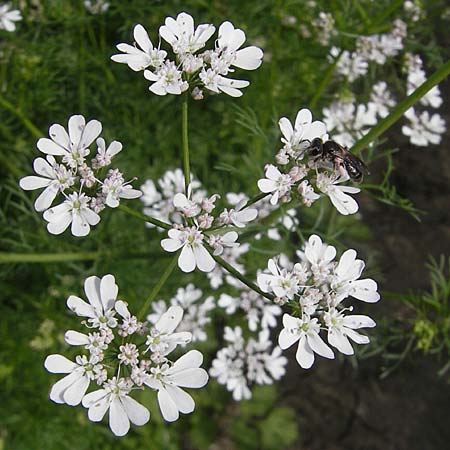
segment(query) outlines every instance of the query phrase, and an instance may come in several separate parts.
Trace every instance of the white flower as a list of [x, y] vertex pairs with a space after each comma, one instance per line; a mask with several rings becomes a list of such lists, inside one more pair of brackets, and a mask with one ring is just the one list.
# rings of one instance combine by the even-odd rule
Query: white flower
[[130, 422], [137, 426], [141, 426], [148, 422], [150, 417], [150, 413], [146, 408], [130, 397], [128, 395], [131, 389], [130, 382], [121, 377], [118, 381], [115, 377], [103, 384], [103, 389], [97, 390], [86, 395], [83, 399], [82, 403], [85, 408], [88, 408], [88, 416], [91, 421], [100, 423], [109, 408], [109, 425], [112, 432], [117, 436], [124, 436], [129, 430], [130, 426]]
[[96, 120], [91, 120], [86, 125], [85, 118], [81, 115], [74, 115], [69, 118], [68, 123], [68, 134], [62, 125], [56, 124], [52, 125], [49, 129], [49, 135], [51, 139], [45, 138], [38, 139], [37, 145], [38, 149], [42, 152], [50, 155], [63, 156], [63, 163], [68, 164], [70, 167], [75, 168], [83, 163], [85, 158], [89, 153], [89, 147], [92, 143], [99, 135], [102, 129], [101, 123]]
[[178, 14], [176, 20], [169, 16], [165, 20], [165, 24], [159, 28], [159, 33], [162, 38], [171, 45], [173, 50], [177, 55], [192, 54], [201, 49], [215, 32], [215, 27], [210, 24], [200, 24], [194, 30], [194, 19], [188, 14], [184, 12]]
[[231, 22], [226, 21], [221, 24], [218, 31], [217, 49], [220, 53], [220, 57], [226, 60], [228, 66], [232, 66], [248, 70], [255, 70], [262, 64], [263, 53], [261, 49], [255, 46], [251, 46], [241, 49], [240, 48], [245, 41], [246, 37], [244, 31], [240, 29], [235, 29]]
[[376, 302], [381, 298], [377, 290], [377, 283], [371, 279], [358, 280], [365, 266], [364, 261], [356, 259], [356, 250], [350, 249], [343, 253], [337, 266], [334, 272], [335, 277], [331, 286], [336, 293], [339, 300], [343, 299], [349, 295], [363, 301], [370, 303]]
[[270, 201], [271, 205], [276, 205], [280, 198], [286, 197], [290, 192], [291, 187], [293, 184], [291, 177], [287, 174], [283, 174], [273, 165], [267, 165], [265, 173], [266, 178], [258, 180], [258, 188], [264, 193], [271, 193], [272, 195]]
[[124, 53], [114, 55], [110, 58], [115, 62], [127, 64], [133, 71], [140, 71], [145, 69], [150, 66], [156, 69], [162, 65], [167, 55], [167, 52], [154, 48], [146, 30], [140, 23], [134, 27], [133, 33], [135, 41], [140, 48], [128, 44], [122, 43], [117, 45], [117, 49]]
[[169, 238], [161, 240], [161, 245], [163, 249], [169, 252], [174, 252], [182, 248], [182, 250], [178, 259], [178, 267], [184, 272], [192, 272], [197, 266], [200, 271], [209, 272], [213, 270], [216, 264], [213, 258], [205, 248], [203, 244], [204, 235], [201, 231], [194, 227], [189, 228], [185, 228], [181, 230], [177, 229], [171, 229], [168, 233]]
[[110, 3], [105, 1], [106, 0], [85, 0], [84, 3], [85, 8], [92, 14], [100, 14], [104, 13], [109, 9]]
[[316, 185], [318, 189], [329, 197], [333, 205], [338, 211], [340, 214], [344, 215], [355, 214], [359, 208], [358, 204], [352, 197], [346, 194], [355, 194], [360, 192], [360, 189], [352, 186], [341, 186], [338, 184], [348, 180], [349, 176], [340, 176], [332, 175], [330, 176], [322, 172], [317, 175]]
[[226, 208], [220, 216], [220, 223], [225, 224], [232, 224], [239, 228], [244, 228], [248, 222], [255, 220], [258, 215], [257, 209], [253, 208], [246, 208], [247, 200], [242, 200], [236, 205], [235, 209], [230, 209], [229, 212]]
[[[283, 116], [279, 121], [279, 126], [283, 136], [281, 140], [284, 144], [283, 149], [296, 159], [302, 156], [309, 143], [315, 138], [320, 138], [323, 140], [328, 140], [328, 135], [326, 131], [326, 127], [324, 123], [320, 121], [312, 121], [312, 114], [308, 109], [304, 108], [298, 111], [295, 122], [294, 127], [292, 125], [289, 119]], [[304, 141], [310, 141], [305, 143]]]
[[11, 10], [12, 7], [10, 3], [5, 3], [0, 5], [0, 29], [3, 29], [9, 32], [15, 32], [16, 26], [15, 22], [22, 20], [22, 16], [20, 10]]
[[171, 306], [158, 320], [147, 336], [146, 345], [148, 346], [147, 350], [165, 356], [172, 352], [178, 345], [185, 345], [192, 340], [192, 333], [184, 331], [180, 332], [174, 332], [179, 325], [183, 317], [183, 309], [179, 306]]
[[189, 86], [187, 82], [182, 80], [182, 73], [177, 67], [173, 61], [166, 60], [157, 70], [156, 72], [152, 72], [149, 70], [144, 70], [144, 77], [154, 83], [149, 88], [150, 91], [158, 95], [174, 94], [178, 95], [187, 90]]
[[122, 150], [122, 144], [117, 141], [112, 141], [106, 149], [106, 144], [104, 138], [97, 138], [96, 143], [98, 148], [96, 157], [92, 161], [92, 167], [95, 169], [105, 167], [111, 164], [112, 158]]
[[[349, 82], [353, 82], [359, 77], [366, 74], [368, 70], [368, 62], [365, 57], [361, 55], [357, 52], [350, 52], [346, 50], [342, 52], [342, 53], [337, 63], [336, 68], [339, 73], [344, 76], [347, 77]], [[339, 49], [333, 47], [330, 52], [335, 58], [339, 53]]]
[[50, 207], [58, 192], [63, 191], [75, 183], [75, 178], [69, 170], [63, 164], [57, 164], [56, 160], [51, 155], [47, 155], [46, 160], [42, 158], [35, 158], [33, 165], [34, 170], [39, 176], [29, 176], [25, 177], [20, 180], [20, 187], [25, 190], [32, 190], [45, 188], [37, 198], [34, 205], [36, 211], [43, 211]]
[[404, 115], [409, 121], [409, 125], [402, 126], [402, 133], [410, 138], [411, 143], [417, 146], [427, 146], [430, 144], [438, 145], [441, 141], [441, 135], [445, 132], [446, 128], [444, 120], [437, 114], [430, 115], [429, 111], [424, 111], [418, 116], [413, 108], [409, 108]]
[[329, 359], [334, 359], [334, 355], [332, 351], [322, 339], [319, 335], [320, 330], [320, 326], [317, 318], [310, 319], [306, 315], [304, 319], [297, 318], [284, 313], [283, 320], [284, 327], [279, 336], [279, 345], [283, 350], [288, 348], [298, 341], [299, 342], [296, 357], [297, 361], [302, 368], [307, 369], [313, 365], [315, 357], [314, 353]]
[[333, 246], [323, 243], [320, 237], [316, 235], [311, 235], [308, 241], [305, 245], [304, 254], [305, 258], [311, 265], [314, 270], [320, 267], [327, 267], [336, 256], [336, 250]]
[[178, 420], [180, 412], [184, 414], [189, 414], [195, 409], [195, 403], [192, 397], [181, 388], [200, 388], [206, 385], [208, 381], [208, 375], [206, 371], [200, 367], [203, 361], [203, 356], [198, 350], [192, 350], [179, 358], [171, 367], [167, 364], [151, 369], [149, 376], [145, 381], [146, 385], [154, 389], [158, 390], [158, 401], [161, 412], [165, 420], [169, 422]]
[[389, 111], [396, 103], [392, 98], [391, 94], [387, 87], [387, 83], [383, 81], [380, 81], [373, 86], [370, 98], [375, 105], [376, 111], [379, 116], [383, 118], [389, 114]]
[[213, 255], [220, 255], [224, 252], [224, 247], [236, 247], [240, 245], [236, 241], [238, 238], [238, 234], [233, 231], [225, 233], [224, 235], [211, 235], [209, 238], [209, 244], [214, 250]]
[[263, 292], [267, 292], [271, 291], [278, 297], [282, 298], [286, 297], [291, 300], [297, 294], [299, 287], [299, 282], [294, 273], [291, 272], [286, 269], [279, 269], [274, 259], [270, 259], [268, 262], [268, 268], [271, 274], [262, 273], [258, 275], [257, 280], [259, 286]]
[[76, 362], [73, 362], [61, 355], [57, 354], [53, 354], [46, 357], [44, 364], [45, 368], [51, 373], [68, 374], [52, 386], [50, 394], [50, 399], [56, 403], [65, 403], [72, 406], [78, 405], [84, 396], [89, 386], [90, 381], [94, 379], [94, 368], [97, 362], [95, 358], [88, 361], [85, 356], [76, 356]]
[[120, 346], [119, 349], [120, 353], [118, 355], [118, 360], [125, 365], [137, 366], [139, 356], [139, 352], [135, 344], [130, 343], [126, 343], [126, 344]]
[[47, 227], [48, 231], [52, 234], [62, 234], [71, 224], [71, 233], [75, 236], [85, 236], [89, 234], [90, 230], [90, 226], [94, 226], [98, 224], [100, 220], [100, 216], [91, 209], [89, 203], [91, 199], [83, 193], [79, 194], [73, 191], [64, 202], [45, 211], [43, 215], [44, 219], [48, 222]]
[[83, 317], [87, 317], [91, 326], [102, 329], [108, 328], [113, 328], [117, 326], [117, 321], [115, 317], [115, 313], [114, 306], [116, 302], [118, 291], [118, 287], [115, 282], [114, 275], [104, 275], [101, 279], [95, 276], [88, 277], [85, 281], [84, 288], [89, 303], [76, 296], [72, 295], [68, 298], [67, 303], [68, 308], [73, 311], [76, 315]]
[[223, 92], [233, 97], [239, 97], [244, 94], [239, 90], [246, 87], [251, 83], [245, 80], [232, 79], [226, 78], [219, 74], [213, 69], [204, 69], [199, 73], [200, 78], [204, 85], [207, 89], [216, 93]]
[[320, 195], [315, 192], [313, 188], [308, 181], [309, 180], [304, 180], [299, 184], [297, 189], [299, 193], [302, 197], [302, 200], [305, 205], [309, 207], [313, 204], [312, 203], [320, 198]]
[[328, 343], [334, 347], [342, 353], [346, 355], [351, 355], [355, 353], [350, 342], [349, 338], [357, 344], [365, 344], [369, 343], [369, 338], [355, 331], [357, 329], [365, 327], [373, 327], [377, 324], [369, 317], [364, 315], [351, 315], [345, 316], [335, 308], [332, 308], [324, 314], [324, 319], [328, 329]]
[[120, 198], [128, 199], [132, 199], [139, 198], [143, 193], [139, 190], [133, 189], [129, 182], [126, 184], [120, 171], [116, 169], [113, 170], [110, 170], [107, 177], [104, 181], [102, 185], [102, 192], [105, 196], [105, 203], [110, 207], [114, 208], [119, 206]]
[[184, 216], [188, 218], [197, 216], [201, 212], [201, 207], [195, 202], [189, 199], [192, 190], [188, 187], [188, 197], [183, 193], [177, 193], [173, 199], [173, 203], [174, 207], [183, 212]]

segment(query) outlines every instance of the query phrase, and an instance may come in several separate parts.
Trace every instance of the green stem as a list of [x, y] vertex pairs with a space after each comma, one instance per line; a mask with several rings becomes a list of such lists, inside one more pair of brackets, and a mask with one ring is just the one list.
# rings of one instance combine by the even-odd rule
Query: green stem
[[22, 121], [25, 126], [31, 133], [33, 135], [38, 138], [42, 137], [43, 133], [38, 129], [24, 113], [18, 109], [17, 109], [8, 101], [4, 98], [0, 96], [0, 105], [6, 109], [11, 112]]
[[188, 187], [190, 183], [190, 164], [189, 153], [188, 130], [188, 105], [189, 93], [187, 92], [183, 94], [182, 105], [182, 140], [183, 162], [183, 167], [185, 180], [185, 184], [186, 196], [188, 191]]
[[173, 227], [170, 224], [166, 223], [154, 218], [145, 215], [128, 207], [124, 205], [120, 204], [118, 208], [124, 212], [132, 216], [140, 219], [144, 221], [152, 224], [158, 227], [168, 230], [169, 230]]
[[264, 293], [256, 284], [248, 279], [232, 266], [219, 256], [211, 254], [216, 262], [224, 268], [231, 274], [243, 283], [248, 287], [269, 300], [273, 301], [274, 297], [268, 293]]
[[161, 276], [158, 282], [154, 287], [151, 292], [149, 296], [140, 310], [137, 316], [138, 319], [141, 320], [143, 316], [149, 308], [151, 304], [154, 300], [169, 277], [177, 264], [178, 256], [178, 252], [177, 252], [164, 272]]
[[246, 207], [248, 207], [253, 204], [256, 203], [269, 195], [269, 193], [264, 193], [262, 192], [249, 199], [247, 202], [245, 206]]
[[99, 254], [96, 252], [63, 253], [45, 253], [41, 254], [33, 253], [2, 253], [0, 255], [0, 264], [11, 263], [47, 263], [64, 262], [77, 261], [94, 260], [98, 258]]
[[444, 64], [435, 72], [421, 85], [411, 94], [396, 106], [387, 117], [382, 120], [365, 135], [361, 139], [357, 141], [351, 149], [352, 153], [358, 154], [362, 149], [366, 147], [379, 136], [389, 129], [394, 123], [402, 117], [405, 112], [423, 97], [426, 93], [443, 80], [450, 74], [450, 60]]

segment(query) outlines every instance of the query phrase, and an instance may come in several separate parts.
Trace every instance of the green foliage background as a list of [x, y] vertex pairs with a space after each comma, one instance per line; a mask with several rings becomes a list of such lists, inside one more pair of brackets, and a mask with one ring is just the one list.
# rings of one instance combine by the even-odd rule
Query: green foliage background
[[[62, 236], [49, 236], [42, 218], [32, 210], [33, 197], [18, 188], [18, 179], [31, 172], [31, 163], [38, 153], [34, 144], [54, 122], [65, 124], [69, 115], [80, 114], [102, 121], [106, 140], [117, 139], [125, 144], [116, 162], [129, 178], [136, 176], [141, 180], [159, 177], [168, 169], [181, 166], [179, 113], [181, 100], [176, 96], [158, 97], [149, 93], [147, 81], [139, 74], [109, 60], [118, 42], [130, 42], [133, 25], [142, 22], [155, 42], [158, 28], [166, 16], [174, 16], [185, 9], [198, 21], [218, 24], [227, 19], [246, 32], [249, 42], [263, 47], [266, 60], [259, 70], [241, 75], [252, 82], [238, 101], [223, 95], [190, 104], [191, 169], [210, 192], [242, 191], [256, 195], [256, 180], [262, 175], [264, 164], [272, 160], [279, 141], [277, 122], [280, 116], [294, 117], [300, 106], [311, 106], [315, 115], [339, 93], [345, 93], [351, 87], [332, 79], [324, 85], [329, 67], [326, 57], [329, 49], [302, 37], [298, 27], [283, 26], [283, 17], [293, 15], [299, 24], [310, 24], [322, 9], [333, 12], [339, 32], [335, 44], [351, 50], [355, 35], [387, 31], [403, 2], [340, 1], [318, 2], [316, 9], [301, 0], [215, 1], [191, 0], [187, 1], [111, 0], [111, 8], [105, 15], [89, 15], [79, 0], [33, 0], [12, 2], [21, 8], [24, 18], [15, 33], [0, 32], [0, 251], [4, 253], [61, 254], [78, 253], [84, 260], [35, 264], [0, 264], [0, 397], [0, 448], [19, 450], [42, 449], [157, 449], [206, 448], [219, 437], [237, 448], [267, 450], [287, 447], [298, 438], [295, 412], [277, 403], [276, 387], [258, 388], [252, 401], [236, 406], [222, 388], [213, 382], [197, 396], [198, 411], [167, 427], [161, 420], [154, 395], [141, 400], [153, 411], [149, 425], [134, 429], [121, 441], [113, 437], [106, 426], [88, 423], [84, 409], [57, 405], [48, 400], [48, 390], [56, 378], [46, 373], [42, 364], [47, 353], [68, 352], [62, 338], [64, 329], [76, 327], [77, 321], [66, 312], [65, 301], [70, 293], [81, 293], [83, 280], [87, 275], [114, 273], [123, 295], [136, 311], [142, 304], [170, 258], [159, 249], [159, 234], [117, 211], [108, 211], [87, 239], [77, 239], [67, 233]], [[307, 235], [316, 230], [336, 245], [357, 239], [362, 254], [371, 232], [363, 222], [336, 216], [323, 204], [301, 212], [301, 231]], [[419, 28], [411, 48], [426, 55], [430, 72], [445, 60], [444, 50], [435, 43], [439, 27]], [[280, 247], [263, 241], [253, 245], [247, 262], [252, 270], [262, 266], [269, 255], [283, 251], [291, 255], [302, 236], [295, 236]], [[381, 75], [399, 86], [398, 61], [386, 68], [380, 66], [352, 90], [364, 101], [372, 83]], [[178, 287], [194, 280], [194, 276], [175, 272], [160, 296], [170, 298]], [[440, 19], [432, 16], [442, 2], [426, 2], [432, 19], [438, 24]], [[212, 339], [203, 349], [211, 358], [215, 343]], [[195, 283], [204, 290], [208, 283], [196, 276]], [[374, 252], [363, 256], [371, 260]]]

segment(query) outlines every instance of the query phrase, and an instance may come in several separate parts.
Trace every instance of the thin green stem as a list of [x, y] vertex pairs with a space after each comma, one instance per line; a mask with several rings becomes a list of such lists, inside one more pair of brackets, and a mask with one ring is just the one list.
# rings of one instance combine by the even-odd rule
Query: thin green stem
[[138, 319], [140, 320], [149, 308], [151, 304], [155, 299], [158, 294], [173, 271], [177, 264], [178, 256], [178, 252], [172, 259], [170, 263], [167, 267], [157, 283], [152, 290], [149, 296], [140, 310], [137, 316]]
[[33, 135], [38, 138], [43, 136], [43, 134], [22, 111], [14, 107], [11, 103], [1, 96], [0, 97], [0, 105], [12, 113], [21, 120], [24, 125], [31, 133]]
[[144, 221], [152, 224], [158, 227], [168, 230], [169, 230], [173, 227], [170, 224], [163, 222], [159, 220], [143, 214], [128, 207], [124, 205], [120, 204], [118, 208], [124, 212], [132, 216], [140, 219]]
[[189, 93], [187, 92], [183, 94], [182, 105], [182, 140], [183, 162], [183, 166], [185, 181], [185, 189], [187, 194], [190, 181], [190, 161], [189, 152], [188, 129], [188, 105]]
[[443, 80], [450, 74], [450, 60], [444, 64], [435, 72], [421, 85], [411, 94], [396, 106], [387, 117], [382, 120], [365, 135], [361, 139], [357, 141], [351, 149], [351, 152], [357, 154], [364, 148], [386, 131], [398, 120], [402, 117], [405, 112], [423, 97], [426, 93]]
[[251, 281], [236, 269], [219, 256], [211, 254], [216, 262], [248, 287], [269, 300], [273, 301], [274, 297], [268, 293], [264, 293], [255, 283]]
[[248, 207], [253, 204], [256, 203], [269, 195], [269, 193], [264, 193], [262, 192], [249, 199], [247, 202], [245, 206], [246, 207]]
[[45, 253], [41, 254], [35, 253], [2, 253], [0, 255], [0, 264], [17, 263], [48, 263], [63, 262], [95, 260], [99, 257], [99, 253], [95, 252], [60, 253]]

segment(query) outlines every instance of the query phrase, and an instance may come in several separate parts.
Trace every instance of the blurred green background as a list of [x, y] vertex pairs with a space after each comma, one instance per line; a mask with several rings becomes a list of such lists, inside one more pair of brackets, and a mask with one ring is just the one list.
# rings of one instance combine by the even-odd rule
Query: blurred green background
[[[167, 170], [181, 166], [179, 123], [180, 100], [177, 96], [158, 97], [149, 93], [147, 81], [139, 74], [109, 60], [118, 42], [131, 42], [132, 26], [142, 22], [155, 43], [158, 29], [166, 17], [187, 10], [198, 22], [219, 24], [226, 19], [246, 31], [248, 41], [265, 49], [264, 63], [259, 70], [241, 75], [252, 82], [240, 100], [221, 95], [190, 103], [191, 168], [210, 193], [236, 191], [257, 194], [256, 181], [263, 173], [264, 163], [272, 162], [279, 143], [278, 118], [284, 116], [293, 118], [299, 108], [312, 104], [315, 117], [337, 96], [352, 91], [358, 100], [366, 101], [371, 85], [381, 77], [397, 88], [402, 77], [398, 60], [379, 67], [353, 87], [331, 76], [327, 59], [329, 47], [320, 45], [314, 35], [304, 38], [299, 25], [310, 26], [321, 10], [333, 13], [336, 23], [335, 46], [352, 49], [355, 35], [388, 31], [402, 11], [403, 2], [262, 0], [256, 1], [189, 1], [113, 0], [106, 14], [90, 15], [80, 0], [32, 0], [13, 2], [25, 16], [15, 33], [0, 32], [0, 317], [0, 449], [26, 450], [103, 449], [380, 449], [443, 449], [450, 438], [444, 421], [450, 401], [447, 383], [436, 372], [448, 362], [448, 307], [448, 272], [434, 268], [438, 284], [428, 303], [423, 299], [431, 281], [424, 265], [429, 255], [450, 254], [448, 201], [450, 174], [447, 135], [439, 148], [421, 149], [410, 146], [396, 128], [383, 137], [376, 149], [363, 154], [372, 161], [370, 183], [380, 185], [387, 170], [390, 182], [371, 194], [361, 194], [359, 218], [336, 217], [327, 206], [300, 210], [301, 230], [307, 235], [316, 230], [338, 247], [353, 245], [369, 263], [369, 274], [380, 281], [385, 300], [369, 310], [379, 323], [371, 346], [358, 358], [332, 363], [321, 361], [312, 371], [302, 373], [294, 361], [280, 386], [256, 389], [253, 400], [236, 405], [225, 390], [213, 381], [196, 396], [197, 412], [167, 426], [160, 417], [154, 395], [142, 400], [153, 411], [150, 423], [119, 440], [103, 425], [89, 423], [84, 409], [57, 405], [48, 400], [48, 390], [56, 378], [46, 373], [42, 365], [46, 354], [66, 351], [62, 333], [78, 322], [66, 311], [65, 300], [69, 294], [82, 294], [82, 282], [87, 275], [113, 273], [126, 300], [138, 310], [170, 258], [159, 249], [160, 235], [118, 211], [105, 211], [101, 222], [86, 239], [48, 235], [43, 219], [33, 209], [33, 196], [20, 190], [17, 179], [31, 173], [31, 162], [38, 154], [35, 144], [53, 122], [65, 124], [69, 115], [80, 114], [101, 120], [106, 140], [119, 140], [125, 145], [116, 162], [129, 178], [156, 179]], [[448, 25], [444, 1], [423, 2], [427, 15], [407, 38], [408, 48], [424, 56], [429, 74], [448, 58]], [[288, 236], [284, 243], [254, 242], [246, 262], [251, 271], [263, 266], [269, 255], [282, 251], [292, 255], [299, 244], [299, 236]], [[192, 281], [206, 292], [208, 284], [202, 277], [174, 272], [160, 297], [171, 298], [178, 287]], [[81, 253], [81, 261], [27, 263], [20, 262], [22, 253], [42, 255], [56, 253]], [[412, 198], [414, 205], [427, 213], [419, 223], [401, 207], [400, 198]], [[435, 354], [425, 358], [415, 348], [426, 332]], [[210, 361], [217, 344], [213, 336], [202, 348]], [[380, 372], [401, 362], [405, 363], [382, 382]], [[441, 85], [444, 100], [448, 98], [449, 80]], [[288, 16], [296, 18], [295, 27], [285, 22]], [[441, 112], [448, 122], [448, 104]], [[128, 205], [140, 210], [139, 200]], [[416, 325], [420, 319], [425, 325], [425, 331]], [[439, 308], [427, 308], [437, 300]]]

